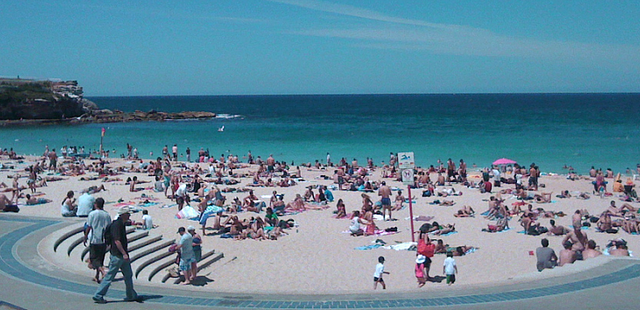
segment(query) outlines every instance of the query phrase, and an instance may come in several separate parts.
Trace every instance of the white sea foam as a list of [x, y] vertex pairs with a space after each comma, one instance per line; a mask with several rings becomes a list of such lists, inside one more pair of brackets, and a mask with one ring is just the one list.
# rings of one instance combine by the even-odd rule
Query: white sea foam
[[217, 114], [216, 117], [216, 118], [221, 119], [230, 119], [239, 118], [243, 118], [243, 116], [241, 115], [222, 114]]

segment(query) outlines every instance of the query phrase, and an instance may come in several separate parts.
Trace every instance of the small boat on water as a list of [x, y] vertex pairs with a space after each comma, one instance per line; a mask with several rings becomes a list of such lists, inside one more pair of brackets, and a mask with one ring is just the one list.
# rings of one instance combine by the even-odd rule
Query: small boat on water
[[224, 125], [222, 126], [218, 129], [218, 132], [223, 132], [225, 127]]

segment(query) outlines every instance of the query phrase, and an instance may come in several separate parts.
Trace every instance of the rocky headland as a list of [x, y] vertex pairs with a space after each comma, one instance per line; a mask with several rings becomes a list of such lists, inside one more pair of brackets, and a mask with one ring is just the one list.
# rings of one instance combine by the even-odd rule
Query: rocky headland
[[188, 111], [172, 113], [162, 112], [153, 110], [146, 112], [141, 111], [127, 112], [116, 110], [101, 109], [92, 101], [83, 98], [83, 90], [76, 81], [45, 81], [25, 79], [12, 79], [0, 78], [0, 126], [51, 124], [72, 124], [126, 122], [137, 121], [157, 121], [191, 119], [208, 119], [217, 117], [215, 113], [199, 111]]

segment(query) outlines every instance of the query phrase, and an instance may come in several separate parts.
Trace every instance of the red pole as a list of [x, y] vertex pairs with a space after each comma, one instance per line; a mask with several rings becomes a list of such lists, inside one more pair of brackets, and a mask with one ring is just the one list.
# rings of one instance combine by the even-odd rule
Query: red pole
[[412, 202], [411, 189], [410, 185], [408, 185], [408, 189], [409, 207], [410, 216], [411, 228], [411, 232], [412, 242], [415, 242], [414, 225], [414, 220], [412, 206]]

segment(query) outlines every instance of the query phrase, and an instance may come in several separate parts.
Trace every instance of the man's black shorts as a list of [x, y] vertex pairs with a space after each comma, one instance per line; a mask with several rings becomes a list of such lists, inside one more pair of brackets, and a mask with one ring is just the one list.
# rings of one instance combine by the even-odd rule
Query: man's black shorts
[[94, 268], [99, 268], [103, 266], [105, 256], [107, 249], [107, 248], [106, 244], [91, 244], [90, 247], [90, 259], [91, 263]]

